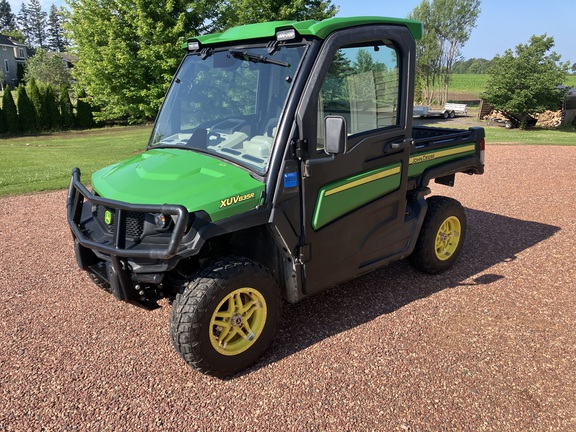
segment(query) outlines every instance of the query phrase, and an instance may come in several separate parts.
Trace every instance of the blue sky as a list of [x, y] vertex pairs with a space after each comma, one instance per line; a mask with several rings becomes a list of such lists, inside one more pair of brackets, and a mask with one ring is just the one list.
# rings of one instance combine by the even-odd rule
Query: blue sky
[[[554, 51], [562, 55], [562, 60], [576, 63], [576, 39], [575, 35], [576, 19], [576, 0], [481, 0], [481, 12], [470, 38], [462, 50], [463, 57], [492, 59], [496, 54], [503, 54], [507, 48], [514, 49], [519, 44], [526, 44], [532, 35], [541, 35], [545, 33], [554, 38], [555, 44]], [[371, 15], [378, 15], [405, 18], [422, 0], [332, 0], [333, 4], [340, 5], [340, 11], [338, 16]]]
[[[463, 57], [492, 59], [496, 54], [503, 54], [507, 48], [513, 49], [519, 44], [528, 42], [531, 36], [545, 34], [554, 37], [555, 43], [554, 51], [562, 55], [562, 60], [576, 63], [576, 37], [574, 36], [576, 24], [576, 0], [482, 0], [480, 16], [469, 40], [462, 50]], [[375, 15], [405, 18], [422, 0], [332, 0], [333, 4], [340, 6], [339, 16]], [[48, 11], [52, 2], [58, 6], [65, 4], [62, 0], [40, 0], [44, 10]], [[13, 13], [17, 14], [23, 1], [10, 0]]]

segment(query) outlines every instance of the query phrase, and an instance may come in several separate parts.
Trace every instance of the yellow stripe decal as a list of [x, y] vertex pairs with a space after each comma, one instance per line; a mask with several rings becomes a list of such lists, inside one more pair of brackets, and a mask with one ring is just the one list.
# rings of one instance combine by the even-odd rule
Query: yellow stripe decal
[[472, 144], [466, 146], [453, 149], [449, 149], [437, 152], [414, 156], [409, 159], [409, 164], [411, 165], [420, 163], [425, 162], [439, 158], [453, 155], [466, 152], [474, 151], [476, 145]]
[[329, 196], [352, 188], [363, 185], [368, 183], [400, 173], [400, 167], [394, 167], [396, 168], [389, 169], [357, 180], [335, 188], [329, 190], [325, 192], [324, 196]]

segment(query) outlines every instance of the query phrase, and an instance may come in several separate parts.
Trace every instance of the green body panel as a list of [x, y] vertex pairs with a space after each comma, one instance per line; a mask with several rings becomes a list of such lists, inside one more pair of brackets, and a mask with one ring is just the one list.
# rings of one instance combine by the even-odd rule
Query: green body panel
[[[398, 189], [401, 181], [401, 163], [396, 163], [374, 170], [352, 176], [324, 186], [319, 193], [312, 221], [312, 226], [316, 230], [346, 214], [366, 204], [384, 196]], [[409, 160], [408, 178], [419, 176], [428, 168], [475, 153], [475, 143], [414, 154]]]
[[344, 215], [399, 188], [401, 181], [401, 165], [399, 162], [381, 168], [343, 179], [325, 186], [320, 189], [312, 221], [312, 227], [316, 230]]
[[445, 149], [439, 149], [421, 153], [417, 153], [410, 157], [409, 162], [408, 177], [411, 178], [421, 175], [425, 170], [431, 167], [448, 161], [466, 156], [475, 154], [476, 148], [474, 143], [472, 143], [454, 147], [449, 147]]
[[263, 183], [254, 179], [244, 170], [215, 158], [188, 150], [176, 149], [153, 149], [127, 160], [100, 170], [93, 174], [92, 179], [94, 189], [101, 197], [136, 204], [182, 204], [191, 212], [204, 210], [215, 221], [254, 209], [260, 202], [260, 197], [265, 188]]
[[[373, 16], [360, 16], [362, 17], [340, 18], [331, 18], [321, 21], [308, 20], [306, 21], [278, 21], [254, 24], [250, 24], [231, 28], [222, 33], [218, 33], [189, 38], [188, 41], [198, 41], [203, 45], [211, 45], [229, 42], [241, 41], [250, 39], [269, 38], [275, 37], [276, 32], [280, 30], [295, 29], [301, 36], [314, 36], [324, 40], [331, 33], [336, 30], [357, 26], [375, 24], [385, 24], [406, 26], [410, 31], [415, 39], [421, 39], [423, 32], [423, 27], [420, 21], [396, 18]], [[187, 42], [182, 45], [183, 50], [187, 48]]]

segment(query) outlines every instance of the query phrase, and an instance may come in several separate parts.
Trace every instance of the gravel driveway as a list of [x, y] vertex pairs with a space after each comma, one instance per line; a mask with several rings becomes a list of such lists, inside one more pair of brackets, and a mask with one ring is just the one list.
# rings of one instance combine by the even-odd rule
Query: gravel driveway
[[467, 209], [469, 229], [461, 260], [448, 272], [438, 276], [418, 274], [403, 261], [284, 309], [279, 335], [265, 357], [244, 374], [225, 381], [201, 375], [186, 366], [171, 346], [168, 332], [169, 306], [151, 313], [120, 302], [94, 287], [87, 276], [77, 269], [65, 217], [65, 191], [0, 199], [0, 286], [4, 305], [0, 321], [0, 430], [151, 430], [328, 431], [407, 430], [576, 431], [576, 147], [488, 145], [485, 176], [457, 176], [455, 188], [433, 185], [433, 193], [457, 197]]

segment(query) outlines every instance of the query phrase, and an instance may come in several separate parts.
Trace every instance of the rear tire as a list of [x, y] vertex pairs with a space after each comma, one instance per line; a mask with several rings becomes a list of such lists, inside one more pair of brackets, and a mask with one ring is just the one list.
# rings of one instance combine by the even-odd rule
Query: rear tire
[[196, 279], [192, 280], [182, 292], [178, 294], [173, 302], [170, 331], [175, 349], [189, 365], [203, 373], [219, 377], [225, 377], [241, 371], [260, 358], [272, 342], [277, 330], [281, 312], [281, 301], [279, 287], [269, 271], [257, 263], [246, 258], [229, 257], [215, 262], [207, 266]]
[[414, 250], [408, 260], [416, 269], [429, 274], [436, 274], [444, 271], [451, 267], [458, 258], [465, 238], [466, 226], [466, 219], [464, 209], [458, 201], [447, 197], [434, 196], [427, 199], [428, 209]]

